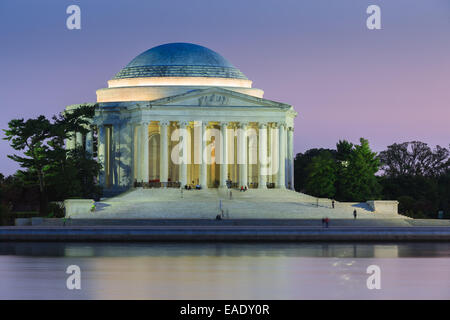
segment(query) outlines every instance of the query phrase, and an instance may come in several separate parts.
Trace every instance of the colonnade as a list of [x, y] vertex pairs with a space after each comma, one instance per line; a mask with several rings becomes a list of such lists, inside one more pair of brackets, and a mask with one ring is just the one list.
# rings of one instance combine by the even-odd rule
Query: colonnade
[[[172, 186], [171, 182], [178, 182], [181, 187], [191, 184], [198, 185], [202, 188], [215, 187], [226, 188], [231, 186], [238, 187], [293, 189], [293, 128], [288, 126], [283, 122], [228, 122], [206, 121], [157, 121], [128, 122], [124, 123], [98, 126], [98, 159], [103, 167], [99, 182], [107, 187], [131, 185], [136, 182], [143, 184], [156, 181], [162, 187]], [[92, 132], [86, 136], [85, 148], [92, 147]], [[150, 157], [157, 148], [152, 147], [157, 141], [159, 149], [157, 159], [153, 155], [153, 163], [150, 163]], [[80, 140], [77, 133], [76, 144]]]

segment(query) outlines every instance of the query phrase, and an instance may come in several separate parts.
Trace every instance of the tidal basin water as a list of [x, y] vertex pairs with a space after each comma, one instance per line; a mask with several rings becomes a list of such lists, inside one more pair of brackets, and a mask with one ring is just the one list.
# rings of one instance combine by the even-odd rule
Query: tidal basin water
[[[125, 243], [0, 243], [0, 299], [320, 299], [450, 299], [450, 243], [415, 243], [381, 244], [324, 243]], [[69, 290], [66, 286], [66, 268], [72, 264], [81, 268], [81, 290]], [[381, 289], [368, 290], [366, 282], [369, 275], [366, 268], [372, 264], [380, 267]]]

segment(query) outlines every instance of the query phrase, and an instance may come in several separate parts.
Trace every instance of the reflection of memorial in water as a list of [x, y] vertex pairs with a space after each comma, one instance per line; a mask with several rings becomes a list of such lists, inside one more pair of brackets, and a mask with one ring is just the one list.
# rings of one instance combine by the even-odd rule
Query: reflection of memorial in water
[[[76, 243], [0, 243], [0, 298], [45, 299], [91, 298], [138, 299], [305, 299], [425, 298], [450, 298], [447, 281], [450, 264], [450, 243], [362, 243], [329, 243]], [[75, 292], [66, 288], [66, 268], [70, 265], [77, 265], [81, 269], [82, 289]], [[367, 290], [366, 284], [367, 276], [366, 270], [369, 265], [379, 265], [382, 271], [382, 290]], [[396, 250], [409, 259], [394, 257]]]
[[247, 256], [251, 257], [266, 256], [312, 257], [359, 258], [391, 258], [414, 257], [450, 257], [450, 244], [446, 243], [423, 242], [403, 243], [332, 243], [328, 242], [314, 243], [267, 243], [263, 244], [257, 243], [174, 243], [113, 243], [41, 242], [2, 242], [0, 246], [0, 256], [10, 255], [35, 256], [86, 257], [96, 257], [111, 256], [122, 257], [145, 256], [159, 256], [163, 255], [180, 256], [187, 254], [194, 256]]

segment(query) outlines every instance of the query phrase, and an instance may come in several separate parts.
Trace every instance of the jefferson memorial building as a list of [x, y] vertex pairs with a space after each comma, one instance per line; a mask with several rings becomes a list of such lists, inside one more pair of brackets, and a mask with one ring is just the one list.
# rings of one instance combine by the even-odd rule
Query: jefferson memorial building
[[[96, 111], [88, 134], [75, 133], [65, 144], [68, 149], [81, 146], [97, 157], [102, 166], [99, 182], [107, 192], [121, 192], [137, 186], [162, 188], [190, 186], [200, 188], [267, 188], [294, 189], [293, 172], [293, 137], [294, 119], [297, 114], [291, 105], [264, 99], [262, 89], [252, 88], [252, 82], [238, 69], [216, 52], [202, 46], [186, 43], [170, 43], [151, 48], [136, 57], [110, 80], [107, 87], [97, 90]], [[72, 105], [65, 108], [68, 112], [81, 105]]]

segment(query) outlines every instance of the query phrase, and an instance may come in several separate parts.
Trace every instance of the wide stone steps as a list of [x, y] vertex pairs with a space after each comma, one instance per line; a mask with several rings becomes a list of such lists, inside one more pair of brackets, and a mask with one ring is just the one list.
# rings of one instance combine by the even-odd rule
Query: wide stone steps
[[333, 219], [353, 219], [353, 210], [357, 209], [358, 219], [388, 219], [405, 218], [400, 215], [373, 213], [366, 203], [351, 203], [335, 202], [334, 210], [330, 199], [320, 199], [304, 194], [289, 190], [269, 189], [265, 190], [253, 189], [243, 192], [238, 190], [218, 189], [193, 190], [167, 189], [148, 189], [136, 188], [123, 193], [118, 196], [103, 200], [96, 203], [97, 210], [93, 213], [79, 214], [71, 218], [125, 219], [214, 219], [219, 212], [224, 214], [227, 219], [320, 219], [326, 217]]

